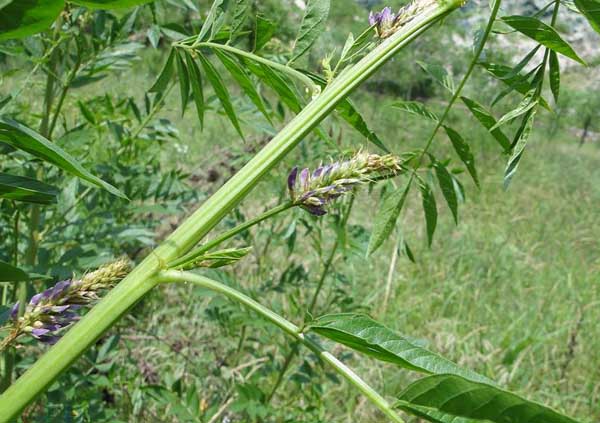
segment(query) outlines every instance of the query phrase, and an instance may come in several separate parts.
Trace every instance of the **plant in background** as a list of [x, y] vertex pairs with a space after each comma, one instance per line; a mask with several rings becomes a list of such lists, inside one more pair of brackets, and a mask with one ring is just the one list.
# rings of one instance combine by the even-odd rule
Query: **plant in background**
[[[436, 179], [455, 220], [464, 191], [456, 175], [429, 150], [438, 131], [444, 128], [453, 148], [475, 183], [479, 183], [473, 155], [460, 133], [445, 123], [454, 103], [460, 98], [510, 155], [505, 180], [508, 185], [520, 162], [538, 106], [549, 107], [541, 92], [547, 70], [554, 97], [559, 95], [558, 53], [583, 62], [554, 29], [561, 2], [555, 1], [550, 26], [533, 17], [514, 16], [501, 18], [503, 23], [540, 43], [516, 68], [504, 68], [479, 61], [500, 9], [500, 0], [494, 1], [486, 27], [478, 39], [467, 71], [457, 87], [443, 70], [423, 64], [423, 68], [453, 94], [440, 118], [418, 102], [395, 103], [396, 107], [435, 122], [435, 127], [423, 148], [400, 155], [392, 154], [346, 97], [413, 40], [461, 5], [462, 0], [415, 0], [394, 13], [389, 7], [368, 17], [371, 27], [356, 38], [351, 34], [333, 66], [325, 59], [324, 76], [302, 70], [294, 64], [307, 54], [323, 30], [330, 8], [329, 0], [308, 1], [297, 39], [283, 61], [260, 54], [275, 29], [260, 15], [252, 23], [254, 33], [251, 49], [240, 46], [251, 2], [215, 0], [198, 33], [166, 32], [175, 38], [164, 66], [146, 98], [145, 117], [132, 99], [119, 103], [125, 117], [131, 112], [140, 124], [133, 128], [117, 120], [109, 125], [124, 155], [135, 161], [142, 152], [136, 140], [146, 131], [178, 79], [182, 112], [193, 102], [201, 126], [211, 103], [224, 112], [241, 138], [245, 137], [241, 120], [216, 61], [238, 85], [257, 112], [272, 126], [276, 112], [257, 88], [257, 81], [269, 88], [278, 101], [296, 115], [236, 173], [69, 330], [0, 396], [0, 421], [14, 419], [132, 307], [156, 286], [184, 282], [217, 293], [247, 308], [294, 339], [294, 346], [283, 364], [270, 395], [255, 400], [266, 405], [273, 397], [301, 345], [361, 393], [391, 421], [402, 422], [398, 409], [432, 422], [469, 421], [574, 423], [574, 419], [500, 388], [490, 379], [454, 363], [364, 315], [343, 313], [314, 317], [317, 301], [341, 240], [336, 240], [300, 327], [254, 299], [242, 290], [197, 271], [232, 265], [249, 255], [256, 246], [215, 250], [222, 243], [297, 205], [316, 217], [325, 215], [339, 198], [360, 186], [402, 175], [407, 183], [384, 197], [375, 218], [368, 254], [374, 253], [393, 232], [413, 183], [419, 184], [430, 244], [438, 221], [432, 180]], [[52, 9], [26, 6], [26, 18], [1, 28], [0, 39], [28, 36], [55, 24], [44, 61], [47, 71], [45, 108], [39, 133], [8, 117], [0, 120], [0, 142], [51, 164], [117, 196], [147, 199], [149, 188], [116, 190], [126, 175], [110, 184], [90, 173], [65, 151], [50, 141], [69, 90], [112, 67], [104, 64], [111, 53], [104, 52], [135, 19], [135, 11], [108, 31], [107, 42], [86, 57], [85, 36], [64, 30], [86, 21], [85, 9], [68, 6], [54, 0]], [[39, 279], [39, 275], [18, 268], [18, 217], [22, 210], [16, 208], [14, 263], [0, 262], [4, 280], [22, 281], [11, 329], [1, 348], [5, 348], [25, 332], [42, 341], [55, 341], [57, 333], [79, 317], [73, 311], [97, 299], [97, 291], [109, 288], [128, 271], [126, 262], [119, 261], [76, 280], [61, 282], [26, 301], [28, 281]], [[310, 170], [294, 168], [287, 177], [289, 199], [205, 242], [205, 238], [296, 145], [311, 133], [333, 148], [339, 148], [323, 127], [323, 120], [333, 112], [385, 154], [359, 153]], [[322, 346], [322, 338], [341, 344], [362, 354], [425, 375], [395, 395], [393, 404]], [[7, 200], [32, 202], [29, 221], [28, 270], [36, 266], [43, 213], [38, 204], [51, 203], [58, 190], [36, 179], [12, 175], [1, 180], [9, 189], [0, 192]], [[476, 101], [461, 97], [461, 92], [478, 63], [509, 87], [496, 98], [498, 102], [514, 89], [525, 96], [517, 107], [497, 121]], [[87, 125], [105, 134], [93, 111], [98, 104], [78, 103]], [[88, 0], [74, 3], [92, 7], [132, 6], [143, 1], [103, 2]], [[512, 143], [499, 127], [519, 117], [524, 117]], [[542, 62], [526, 75], [520, 73], [542, 46], [546, 48]], [[575, 1], [576, 5], [597, 28], [597, 17], [588, 3]], [[3, 25], [20, 9], [14, 1], [0, 11]], [[12, 379], [12, 350], [5, 352], [5, 381]], [[69, 68], [56, 98], [56, 73]], [[345, 229], [353, 199], [340, 219], [340, 228]], [[65, 53], [70, 42], [78, 47], [74, 60]], [[210, 84], [215, 98], [205, 97]], [[190, 396], [193, 411], [201, 408]], [[155, 190], [157, 200], [164, 181]]]

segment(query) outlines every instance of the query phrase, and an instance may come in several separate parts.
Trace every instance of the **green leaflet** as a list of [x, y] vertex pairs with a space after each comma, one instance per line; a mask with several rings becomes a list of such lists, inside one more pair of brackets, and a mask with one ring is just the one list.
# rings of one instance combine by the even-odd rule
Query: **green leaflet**
[[57, 188], [32, 178], [0, 173], [0, 198], [38, 204], [51, 204], [57, 202], [57, 196], [59, 192]]
[[274, 69], [259, 63], [254, 62], [244, 57], [243, 62], [250, 71], [275, 91], [282, 101], [289, 109], [295, 113], [299, 113], [302, 108], [301, 101], [292, 84], [284, 79], [284, 75]]
[[197, 113], [201, 128], [203, 128], [204, 124], [204, 115], [205, 109], [204, 96], [202, 82], [202, 76], [197, 64], [193, 58], [190, 54], [186, 54], [186, 63], [194, 102], [196, 107]]
[[445, 166], [438, 162], [436, 162], [434, 166], [435, 172], [443, 195], [453, 215], [454, 220], [457, 225], [458, 223], [458, 201], [456, 192], [454, 184], [454, 179], [448, 171]]
[[536, 112], [536, 108], [532, 108], [526, 115], [521, 126], [517, 132], [515, 144], [511, 157], [510, 157], [505, 171], [504, 180], [504, 186], [506, 190], [509, 186], [511, 181], [515, 174], [523, 154], [530, 135], [533, 128], [533, 124]]
[[31, 129], [13, 120], [4, 117], [0, 117], [0, 141], [27, 152], [59, 167], [67, 172], [72, 174], [96, 186], [104, 189], [112, 194], [122, 198], [128, 198], [113, 186], [92, 174], [80, 165], [78, 160], [73, 157], [59, 147]]
[[556, 103], [558, 101], [560, 90], [560, 66], [557, 54], [554, 50], [550, 50], [549, 55], [549, 78], [551, 90]]
[[483, 421], [454, 416], [453, 415], [444, 413], [432, 408], [420, 406], [403, 401], [398, 401], [394, 406], [408, 413], [416, 416], [433, 423], [485, 423]]
[[539, 99], [536, 90], [532, 90], [527, 94], [516, 108], [508, 112], [498, 120], [498, 122], [491, 128], [491, 132], [492, 131], [509, 122], [510, 122], [520, 116], [525, 114], [537, 106]]
[[528, 65], [531, 60], [537, 53], [542, 46], [539, 44], [534, 48], [507, 74], [501, 77], [500, 79], [511, 79], [518, 76], [524, 68]]
[[431, 246], [433, 240], [433, 236], [437, 225], [437, 219], [438, 215], [436, 202], [434, 194], [431, 188], [428, 183], [424, 182], [420, 183], [420, 188], [422, 199], [422, 204], [425, 216], [426, 222], [428, 241], [429, 246]]
[[196, 257], [189, 261], [177, 266], [178, 269], [184, 269], [184, 270], [196, 268], [219, 268], [237, 263], [252, 251], [252, 247], [246, 247], [244, 248], [233, 248], [204, 253], [200, 256]]
[[374, 224], [367, 251], [367, 256], [369, 256], [379, 248], [389, 237], [395, 226], [410, 189], [410, 183], [404, 188], [400, 188], [396, 190], [384, 199], [381, 203], [375, 218]]
[[600, 2], [597, 0], [575, 0], [574, 3], [578, 10], [585, 16], [589, 23], [596, 32], [600, 33]]
[[440, 121], [436, 114], [430, 111], [423, 103], [416, 101], [399, 101], [391, 104], [392, 107], [405, 111], [409, 113], [424, 117], [435, 122]]
[[410, 370], [431, 374], [454, 374], [462, 376], [470, 380], [482, 382], [491, 382], [487, 378], [472, 371], [461, 367], [454, 363], [434, 353], [419, 345], [413, 340], [396, 333], [365, 315], [353, 314], [333, 314], [320, 317], [309, 324], [309, 330], [381, 361], [389, 362]]
[[154, 1], [155, 0], [69, 0], [72, 2], [80, 5], [85, 6], [91, 9], [114, 9], [131, 7], [136, 6]]
[[[515, 73], [512, 67], [494, 63], [480, 62], [479, 64], [483, 67], [493, 76], [506, 84], [509, 88], [506, 92], [499, 95], [494, 101], [492, 105], [496, 103], [507, 94], [514, 90], [521, 94], [525, 95], [530, 91], [532, 87], [528, 80], [531, 75], [536, 72], [536, 67], [526, 75], [519, 73], [511, 78], [510, 75]], [[551, 109], [546, 100], [540, 96], [539, 101], [540, 105], [541, 105], [548, 110], [552, 110]]]
[[[455, 416], [501, 423], [515, 422], [522, 423], [577, 423], [576, 421], [536, 402], [529, 401], [517, 395], [488, 384], [466, 379], [458, 375], [441, 374], [426, 377], [418, 380], [407, 387], [398, 397], [401, 402], [396, 405], [403, 409], [406, 403], [425, 407]], [[452, 420], [440, 420], [444, 422], [452, 422]]]
[[[475, 165], [474, 157], [467, 142], [463, 138], [458, 132], [447, 126], [443, 126], [456, 152], [460, 158], [467, 168], [467, 169], [476, 184], [479, 188], [479, 182]], [[509, 146], [508, 139], [507, 140], [508, 147]]]
[[294, 49], [289, 63], [293, 62], [305, 54], [321, 34], [324, 29], [329, 14], [330, 6], [330, 0], [308, 0], [307, 3], [305, 12], [298, 35], [294, 44]]
[[218, 49], [214, 49], [215, 53], [225, 67], [257, 108], [265, 117], [271, 123], [271, 118], [259, 93], [257, 92], [253, 82], [244, 68], [241, 67], [236, 59], [231, 55]]
[[453, 78], [443, 66], [436, 64], [428, 64], [421, 61], [417, 61], [417, 64], [430, 76], [443, 87], [447, 89], [450, 93], [454, 94], [455, 90], [455, 84]]
[[[294, 85], [283, 72], [263, 64], [255, 62], [248, 58], [243, 58], [242, 61], [246, 66], [248, 70], [276, 92], [282, 102], [293, 112], [297, 114], [302, 110], [303, 102]], [[330, 138], [324, 130], [319, 127], [313, 129], [317, 135], [331, 146], [337, 149], [337, 145]]]
[[502, 18], [502, 21], [518, 31], [552, 50], [580, 63], [584, 65], [586, 64], [575, 52], [571, 46], [562, 38], [554, 28], [535, 18], [522, 16], [508, 16]]
[[241, 30], [247, 18], [248, 13], [251, 7], [251, 0], [236, 0], [234, 9], [233, 7], [232, 18], [230, 24], [230, 35], [229, 40], [233, 42]]
[[45, 30], [50, 27], [64, 7], [64, 0], [14, 0], [0, 10], [0, 41], [15, 38], [22, 38]]
[[211, 62], [206, 59], [203, 54], [199, 53], [198, 56], [208, 80], [212, 85], [216, 95], [220, 101], [226, 114], [231, 121], [240, 136], [244, 138], [238, 119], [232, 105], [229, 94], [221, 78]]
[[387, 153], [391, 152], [375, 132], [371, 131], [363, 117], [353, 104], [349, 98], [343, 100], [336, 106], [336, 110], [342, 119], [343, 119], [356, 130], [361, 134], [370, 142]]
[[256, 22], [254, 42], [254, 47], [253, 51], [257, 52], [263, 48], [272, 38], [275, 33], [276, 29], [276, 24], [272, 21], [260, 15], [256, 15]]
[[181, 107], [181, 112], [182, 116], [184, 115], [187, 105], [189, 97], [190, 87], [190, 82], [188, 70], [181, 54], [176, 50], [176, 66], [179, 82], [180, 89]]
[[212, 28], [219, 15], [223, 13], [221, 9], [221, 5], [223, 4], [224, 0], [214, 0], [207, 16], [197, 37], [197, 41], [203, 41], [206, 35]]
[[[361, 114], [355, 107], [350, 98], [345, 98], [336, 105], [336, 110], [341, 118], [347, 122], [351, 126], [362, 135], [370, 142], [388, 154], [390, 151], [377, 134], [370, 129]], [[327, 84], [325, 79], [321, 76], [310, 72], [305, 72], [311, 79], [322, 87], [325, 88]]]
[[95, 125], [97, 124], [97, 120], [95, 114], [88, 108], [86, 104], [81, 101], [78, 101], [78, 106], [85, 120], [89, 122], [90, 124]]
[[29, 280], [28, 274], [22, 270], [10, 264], [0, 260], [0, 282], [17, 281], [22, 281]]
[[175, 64], [174, 63], [176, 55], [177, 54], [175, 49], [171, 49], [170, 53], [164, 66], [161, 72], [152, 86], [149, 90], [149, 92], [160, 93], [164, 92], [167, 88], [168, 84], [172, 78]]
[[477, 120], [485, 127], [501, 146], [505, 152], [510, 151], [511, 143], [507, 136], [506, 136], [499, 127], [491, 131], [489, 130], [494, 127], [495, 127], [497, 122], [490, 112], [485, 109], [484, 106], [473, 100], [463, 96], [461, 99]]

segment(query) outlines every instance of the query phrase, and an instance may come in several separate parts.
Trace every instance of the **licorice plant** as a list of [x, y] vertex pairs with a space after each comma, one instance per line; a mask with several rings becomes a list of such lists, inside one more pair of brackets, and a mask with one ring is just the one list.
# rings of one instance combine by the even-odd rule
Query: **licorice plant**
[[[444, 18], [463, 5], [464, 0], [414, 0], [395, 12], [389, 7], [365, 17], [369, 27], [356, 38], [351, 34], [333, 66], [331, 57], [323, 61], [323, 75], [296, 68], [293, 64], [310, 49], [324, 26], [330, 7], [329, 0], [309, 0], [294, 49], [286, 65], [261, 56], [257, 52], [237, 48], [235, 41], [242, 31], [250, 2], [215, 0], [199, 33], [174, 41], [163, 69], [150, 91], [158, 94], [157, 110], [178, 79], [183, 110], [191, 98], [202, 124], [206, 109], [203, 80], [210, 83], [223, 110], [240, 136], [244, 135], [220, 75], [211, 60], [218, 60], [259, 110], [269, 119], [262, 99], [254, 87], [253, 76], [268, 86], [295, 115], [252, 159], [207, 200], [159, 246], [129, 272], [129, 262], [123, 259], [77, 278], [61, 282], [27, 300], [25, 292], [14, 305], [7, 321], [9, 335], [1, 341], [1, 350], [8, 351], [26, 334], [53, 346], [0, 395], [0, 421], [13, 421], [94, 343], [150, 291], [171, 283], [190, 283], [218, 293], [246, 307], [290, 336], [297, 346], [305, 347], [367, 398], [389, 421], [404, 422], [399, 411], [433, 422], [478, 422], [566, 423], [575, 421], [551, 409], [505, 390], [486, 377], [462, 367], [430, 351], [407, 337], [397, 334], [366, 315], [348, 314], [313, 315], [322, 279], [301, 325], [294, 324], [239, 290], [203, 275], [198, 269], [233, 265], [249, 253], [252, 247], [226, 248], [225, 241], [274, 216], [297, 207], [316, 218], [322, 218], [339, 199], [353, 196], [355, 191], [391, 179], [401, 182], [400, 187], [386, 196], [378, 210], [368, 250], [372, 255], [390, 236], [413, 184], [417, 184], [422, 197], [430, 243], [438, 216], [431, 181], [437, 177], [444, 197], [456, 219], [459, 196], [463, 195], [461, 182], [429, 150], [437, 132], [443, 128], [471, 177], [478, 183], [473, 155], [461, 135], [445, 123], [449, 112], [459, 97], [510, 155], [505, 180], [508, 185], [522, 157], [537, 108], [548, 106], [542, 95], [545, 72], [549, 67], [552, 92], [558, 95], [557, 53], [581, 62], [578, 56], [553, 28], [561, 2], [556, 0], [550, 26], [533, 17], [503, 17], [502, 22], [536, 41], [545, 52], [541, 63], [527, 76], [520, 72], [534, 57], [532, 53], [514, 69], [503, 70], [483, 62], [482, 52], [498, 18], [501, 0], [493, 0], [485, 28], [479, 35], [470, 64], [458, 87], [448, 87], [453, 95], [442, 116], [438, 117], [416, 102], [397, 103], [395, 107], [437, 122], [434, 130], [422, 149], [394, 155], [368, 127], [347, 96], [426, 30], [436, 31]], [[289, 197], [273, 208], [207, 241], [205, 236], [249, 194], [259, 181], [311, 132], [324, 142], [332, 142], [319, 124], [334, 112], [367, 138], [369, 146], [318, 164], [295, 167], [280, 179]], [[361, 354], [425, 375], [398, 393], [391, 403], [324, 347], [324, 339], [347, 346]], [[41, 135], [6, 117], [0, 121], [0, 142], [39, 156], [118, 196], [122, 193], [72, 163], [65, 153], [51, 146], [47, 121]], [[478, 64], [525, 96], [520, 106], [497, 121], [475, 101], [461, 96], [461, 91]], [[499, 127], [521, 116], [524, 121], [511, 142]], [[574, 2], [592, 22], [597, 18], [587, 2]], [[83, 1], [74, 3], [92, 7], [111, 7], [119, 2]], [[293, 347], [271, 396], [277, 389], [292, 356], [303, 352]], [[17, 28], [11, 28], [6, 36], [20, 36]], [[61, 37], [59, 21], [55, 25], [56, 39]], [[298, 84], [305, 92], [297, 96]], [[62, 156], [69, 160], [61, 162], [55, 158]], [[124, 6], [141, 3], [124, 1]], [[368, 151], [378, 148], [382, 155]]]

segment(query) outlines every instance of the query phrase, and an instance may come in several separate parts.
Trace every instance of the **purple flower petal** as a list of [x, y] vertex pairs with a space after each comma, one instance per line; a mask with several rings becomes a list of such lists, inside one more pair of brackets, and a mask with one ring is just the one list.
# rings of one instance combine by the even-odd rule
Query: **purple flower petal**
[[379, 19], [380, 17], [380, 23], [391, 23], [395, 17], [390, 7], [385, 7], [380, 14]]
[[288, 189], [292, 192], [293, 192], [295, 187], [298, 173], [298, 167], [294, 167], [290, 173], [288, 177]]
[[300, 184], [301, 188], [305, 190], [308, 189], [309, 176], [309, 172], [310, 173], [308, 168], [305, 168], [301, 171], [300, 176]]
[[52, 298], [55, 299], [62, 295], [71, 285], [71, 281], [70, 280], [67, 280], [59, 282], [53, 287], [52, 292]]
[[32, 328], [31, 335], [34, 337], [38, 339], [44, 335], [50, 332], [50, 330], [45, 328], [34, 328], [33, 330]]
[[59, 336], [44, 336], [39, 339], [42, 342], [50, 345], [54, 345], [60, 338]]
[[16, 320], [18, 316], [19, 304], [19, 302], [17, 302], [11, 307], [10, 317], [12, 320]]
[[376, 14], [371, 11], [369, 14], [369, 19], [368, 17], [369, 25], [372, 26], [378, 23], [377, 21], [378, 17], [378, 14]]
[[53, 306], [51, 307], [51, 311], [55, 313], [61, 313], [65, 311], [71, 307], [71, 305], [67, 304], [68, 305]]
[[302, 207], [310, 213], [314, 215], [315, 216], [322, 216], [328, 213], [322, 208], [317, 206], [309, 205], [303, 205]]
[[34, 306], [36, 306], [42, 298], [43, 294], [44, 293], [37, 293], [39, 294], [35, 294], [31, 299], [30, 298], [29, 305]]
[[320, 166], [313, 172], [312, 177], [314, 179], [320, 177], [323, 172], [324, 168], [321, 166]]
[[317, 193], [313, 190], [307, 192], [300, 197], [299, 201], [304, 201], [309, 198], [316, 194]]

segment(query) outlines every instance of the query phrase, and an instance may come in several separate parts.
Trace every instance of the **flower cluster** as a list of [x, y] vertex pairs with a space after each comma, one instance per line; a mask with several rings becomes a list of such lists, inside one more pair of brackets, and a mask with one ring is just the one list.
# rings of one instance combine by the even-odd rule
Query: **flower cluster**
[[59, 339], [58, 331], [78, 320], [79, 316], [76, 311], [84, 306], [89, 306], [99, 299], [99, 292], [111, 288], [129, 272], [129, 262], [122, 259], [85, 275], [80, 280], [67, 280], [59, 282], [54, 286], [33, 296], [26, 306], [23, 316], [18, 317], [19, 302], [13, 306], [11, 312], [11, 318], [13, 322], [13, 329], [9, 338], [15, 339], [19, 336], [26, 333], [44, 343], [54, 343]]
[[380, 12], [375, 12], [377, 13], [370, 12], [369, 17], [369, 26], [375, 26], [377, 33], [380, 38], [384, 38], [390, 35], [393, 28], [396, 17], [396, 13], [395, 15], [390, 7], [386, 7]]
[[288, 177], [288, 187], [292, 201], [296, 205], [300, 206], [314, 215], [319, 216], [326, 214], [325, 206], [359, 185], [395, 176], [402, 170], [402, 161], [400, 157], [389, 154], [382, 156], [360, 152], [349, 160], [320, 166], [311, 173], [307, 167], [300, 171], [297, 166], [291, 171]]
[[401, 8], [397, 13], [393, 13], [391, 7], [386, 7], [380, 12], [375, 13], [371, 12], [369, 15], [369, 24], [375, 27], [378, 38], [387, 38], [391, 36], [403, 26], [409, 22], [428, 8], [437, 6], [437, 0], [414, 0]]

